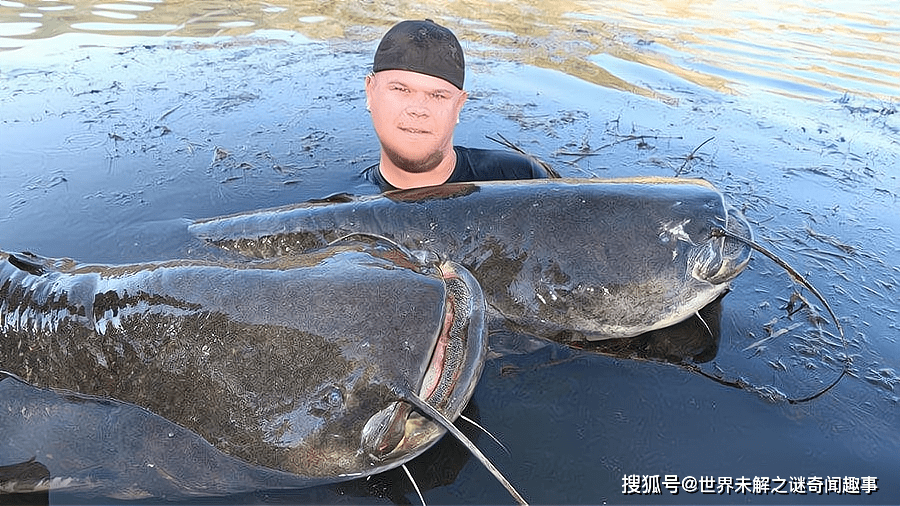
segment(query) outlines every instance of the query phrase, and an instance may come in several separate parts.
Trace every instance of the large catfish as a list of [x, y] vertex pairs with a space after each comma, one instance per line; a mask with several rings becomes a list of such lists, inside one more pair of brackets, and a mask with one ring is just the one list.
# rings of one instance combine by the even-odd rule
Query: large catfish
[[465, 183], [390, 192], [383, 195], [353, 198], [342, 195], [322, 201], [199, 221], [189, 226], [193, 234], [217, 246], [252, 257], [269, 258], [316, 247], [353, 233], [381, 234], [410, 248], [431, 250], [468, 268], [481, 284], [488, 304], [517, 327], [534, 334], [563, 341], [631, 337], [683, 321], [720, 296], [749, 262], [750, 249], [744, 242], [719, 234], [721, 230], [750, 239], [750, 227], [711, 184], [700, 180], [664, 178], [639, 178], [612, 180], [547, 180]]
[[482, 368], [485, 352], [483, 293], [468, 271], [450, 262], [424, 261], [381, 239], [344, 241], [319, 250], [261, 261], [185, 260], [122, 266], [86, 265], [23, 254], [0, 254], [0, 372], [0, 417], [0, 469], [41, 464], [50, 471], [43, 485], [127, 498], [227, 493], [257, 488], [292, 487], [369, 475], [395, 467], [422, 453], [446, 431], [431, 410], [455, 420], [470, 398]]

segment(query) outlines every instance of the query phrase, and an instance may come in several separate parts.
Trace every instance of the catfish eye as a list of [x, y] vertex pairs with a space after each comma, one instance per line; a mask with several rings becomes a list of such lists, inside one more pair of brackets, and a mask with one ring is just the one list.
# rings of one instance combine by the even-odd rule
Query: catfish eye
[[343, 405], [344, 401], [343, 395], [339, 388], [334, 386], [330, 388], [326, 395], [326, 402], [330, 408], [337, 408]]
[[343, 393], [339, 387], [332, 385], [324, 388], [320, 391], [316, 401], [310, 406], [309, 413], [315, 416], [321, 417], [328, 413], [340, 409], [344, 404], [344, 397]]

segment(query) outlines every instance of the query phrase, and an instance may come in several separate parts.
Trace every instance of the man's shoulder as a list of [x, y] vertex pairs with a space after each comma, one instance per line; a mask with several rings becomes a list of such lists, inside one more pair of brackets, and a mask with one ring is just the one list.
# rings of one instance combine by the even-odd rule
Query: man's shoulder
[[530, 168], [533, 165], [538, 165], [533, 159], [520, 153], [509, 150], [473, 148], [460, 146], [453, 146], [459, 156], [474, 165], [482, 165], [486, 166], [499, 165]]
[[451, 180], [455, 181], [476, 180], [503, 180], [548, 178], [548, 173], [535, 159], [519, 153], [507, 150], [471, 148], [459, 146], [454, 146], [457, 156], [457, 165]]
[[377, 163], [368, 167], [361, 172], [362, 179], [374, 185], [382, 192], [395, 189], [383, 176], [380, 171], [380, 165]]

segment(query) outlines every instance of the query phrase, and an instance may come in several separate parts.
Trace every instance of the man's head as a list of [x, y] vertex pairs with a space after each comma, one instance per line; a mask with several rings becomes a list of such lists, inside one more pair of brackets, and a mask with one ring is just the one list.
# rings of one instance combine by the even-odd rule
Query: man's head
[[386, 70], [404, 70], [433, 76], [446, 80], [461, 90], [464, 84], [465, 66], [463, 51], [456, 37], [450, 30], [435, 23], [429, 19], [424, 20], [410, 20], [401, 22], [392, 27], [383, 37], [375, 53], [373, 65], [373, 74]]
[[374, 58], [373, 73], [366, 78], [366, 94], [375, 129], [382, 146], [382, 169], [385, 174], [385, 159], [405, 173], [418, 174], [446, 167], [451, 160], [453, 131], [467, 95], [462, 89], [465, 75], [463, 52], [458, 40], [449, 30], [429, 20], [400, 22], [387, 32], [379, 45]]

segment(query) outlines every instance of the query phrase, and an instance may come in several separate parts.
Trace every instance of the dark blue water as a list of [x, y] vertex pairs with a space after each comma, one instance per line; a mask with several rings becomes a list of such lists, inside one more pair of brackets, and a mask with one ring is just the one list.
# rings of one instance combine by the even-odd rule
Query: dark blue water
[[[772, 262], [758, 255], [721, 303], [719, 339], [698, 368], [739, 388], [665, 362], [616, 358], [552, 346], [494, 341], [497, 357], [488, 363], [468, 413], [505, 443], [508, 454], [484, 436], [469, 432], [526, 498], [535, 503], [899, 503], [900, 351], [898, 325], [900, 150], [896, 87], [842, 84], [838, 90], [807, 82], [817, 96], [768, 90], [752, 79], [741, 83], [741, 94], [649, 66], [604, 64], [637, 88], [596, 84], [561, 64], [555, 69], [474, 55], [470, 59], [470, 98], [457, 131], [457, 144], [489, 148], [485, 135], [500, 133], [569, 176], [674, 175], [705, 178], [724, 191], [755, 226], [757, 239], [780, 254], [823, 292], [846, 330], [845, 345], [832, 324], [815, 325], [808, 310], [790, 314], [785, 308], [796, 290], [826, 314], [820, 304]], [[377, 159], [377, 143], [364, 107], [362, 84], [376, 41], [333, 39], [323, 42], [282, 31], [238, 38], [100, 40], [85, 46], [65, 35], [0, 54], [0, 248], [95, 262], [129, 262], [188, 254], [184, 226], [191, 220], [364, 189], [357, 173]], [[451, 441], [444, 441], [411, 467], [428, 503], [509, 503], [503, 488]], [[306, 491], [251, 494], [225, 502], [418, 502], [414, 491], [399, 471], [372, 479]], [[835, 379], [846, 355], [853, 359], [849, 374], [824, 396], [797, 405], [783, 400], [811, 395]], [[756, 491], [702, 494], [700, 480], [706, 485], [757, 479]], [[659, 475], [660, 493], [628, 493], [625, 479], [652, 480]], [[822, 493], [790, 491], [801, 480], [823, 479]], [[854, 484], [876, 477], [877, 491], [855, 493]], [[634, 48], [645, 48], [637, 31], [621, 35]], [[663, 486], [666, 474], [678, 477], [678, 495]], [[702, 73], [700, 61], [686, 58], [682, 69]], [[55, 491], [51, 503], [78, 500]]]

